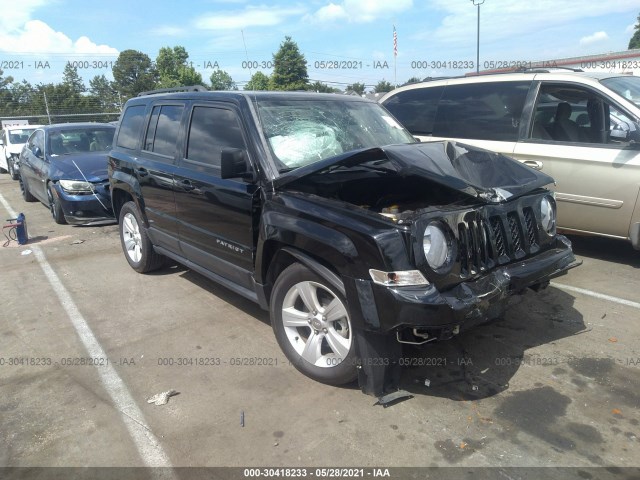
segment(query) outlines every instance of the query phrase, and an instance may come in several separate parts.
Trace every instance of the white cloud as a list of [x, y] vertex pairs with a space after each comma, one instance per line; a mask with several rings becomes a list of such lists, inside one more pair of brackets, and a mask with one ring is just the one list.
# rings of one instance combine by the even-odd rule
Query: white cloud
[[218, 13], [210, 13], [199, 16], [195, 23], [196, 28], [207, 30], [237, 30], [250, 27], [271, 26], [277, 25], [285, 21], [289, 17], [305, 14], [305, 9], [297, 7], [286, 8], [261, 6], [257, 7], [249, 6], [240, 11], [229, 11]]
[[327, 22], [339, 20], [345, 20], [355, 23], [367, 23], [378, 19], [385, 18], [392, 20], [392, 15], [407, 10], [413, 6], [413, 0], [345, 0], [338, 4], [330, 3], [320, 8], [313, 14], [306, 17], [307, 20], [319, 22]]
[[98, 45], [85, 36], [79, 37], [75, 42], [63, 33], [54, 30], [45, 23], [39, 20], [29, 20], [21, 28], [9, 33], [0, 33], [0, 51], [13, 53], [76, 54], [107, 54], [118, 55], [118, 50], [107, 45]]
[[631, 24], [626, 27], [625, 32], [627, 34], [632, 34], [635, 32], [636, 24], [634, 23], [635, 24]]
[[9, 7], [9, 5], [5, 5], [0, 16], [0, 31], [9, 33], [20, 30], [26, 22], [32, 19], [32, 14], [40, 7], [53, 2], [49, 2], [46, 0], [21, 0], [19, 6], [16, 2]]
[[183, 35], [187, 31], [183, 28], [174, 26], [167, 25], [163, 26], [160, 26], [156, 28], [150, 30], [150, 34], [157, 36], [163, 36], [174, 37]]
[[[527, 2], [520, 0], [502, 0], [498, 2], [485, 2], [481, 7], [481, 42], [492, 42], [517, 38], [527, 34], [542, 32], [569, 24], [574, 24], [581, 19], [594, 18], [615, 13], [637, 12], [638, 0], [618, 0], [614, 2], [603, 2], [599, 0], [582, 0], [578, 9], [574, 0], [538, 0], [534, 2]], [[445, 12], [446, 16], [434, 34], [434, 38], [451, 46], [463, 46], [475, 41], [477, 10], [469, 1], [430, 0], [430, 7]], [[558, 40], [566, 42], [567, 38]], [[567, 37], [572, 33], [567, 31]]]
[[606, 32], [602, 31], [598, 31], [588, 36], [582, 37], [579, 42], [581, 46], [587, 46], [604, 41], [610, 39]]

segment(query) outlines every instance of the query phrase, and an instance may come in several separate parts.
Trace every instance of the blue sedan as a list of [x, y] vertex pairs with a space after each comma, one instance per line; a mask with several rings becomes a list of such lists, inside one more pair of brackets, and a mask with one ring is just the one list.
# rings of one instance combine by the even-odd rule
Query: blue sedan
[[115, 222], [112, 211], [107, 170], [107, 155], [112, 145], [115, 127], [105, 123], [67, 123], [40, 127], [32, 133], [20, 156], [20, 187], [25, 201], [40, 201], [50, 208], [54, 220], [61, 225], [65, 223], [81, 225]]

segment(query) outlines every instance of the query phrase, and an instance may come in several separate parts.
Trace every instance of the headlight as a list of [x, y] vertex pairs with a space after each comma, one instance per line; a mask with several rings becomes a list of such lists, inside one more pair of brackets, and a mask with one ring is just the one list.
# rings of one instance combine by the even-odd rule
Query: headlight
[[59, 183], [61, 187], [65, 192], [74, 194], [75, 193], [90, 193], [93, 191], [90, 183], [84, 181], [68, 180], [60, 180]]
[[551, 236], [555, 235], [556, 231], [556, 214], [555, 205], [553, 201], [548, 197], [544, 197], [541, 202], [541, 223], [543, 228], [547, 234]]
[[441, 228], [434, 224], [431, 224], [426, 227], [423, 238], [423, 248], [425, 256], [430, 267], [435, 270], [439, 269], [446, 264], [450, 256], [450, 251], [449, 242], [445, 233]]

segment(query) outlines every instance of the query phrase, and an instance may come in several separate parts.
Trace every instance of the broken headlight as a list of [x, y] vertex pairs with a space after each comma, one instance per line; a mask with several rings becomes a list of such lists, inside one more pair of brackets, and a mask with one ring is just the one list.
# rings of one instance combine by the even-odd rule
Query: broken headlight
[[551, 236], [555, 235], [556, 231], [556, 210], [555, 203], [550, 197], [546, 196], [541, 200], [541, 223], [543, 228], [547, 235]]
[[447, 233], [444, 227], [436, 223], [430, 223], [425, 229], [423, 236], [423, 250], [427, 261], [430, 267], [434, 270], [438, 270], [445, 266], [450, 262], [451, 256], [451, 242]]

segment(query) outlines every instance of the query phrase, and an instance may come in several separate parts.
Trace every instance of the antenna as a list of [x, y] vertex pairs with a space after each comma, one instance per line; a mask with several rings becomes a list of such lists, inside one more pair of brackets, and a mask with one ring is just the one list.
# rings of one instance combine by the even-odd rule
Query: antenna
[[243, 30], [241, 29], [242, 38], [245, 51], [246, 58], [250, 73], [251, 77], [253, 76], [252, 72], [251, 63], [249, 60], [248, 53], [244, 36]]

